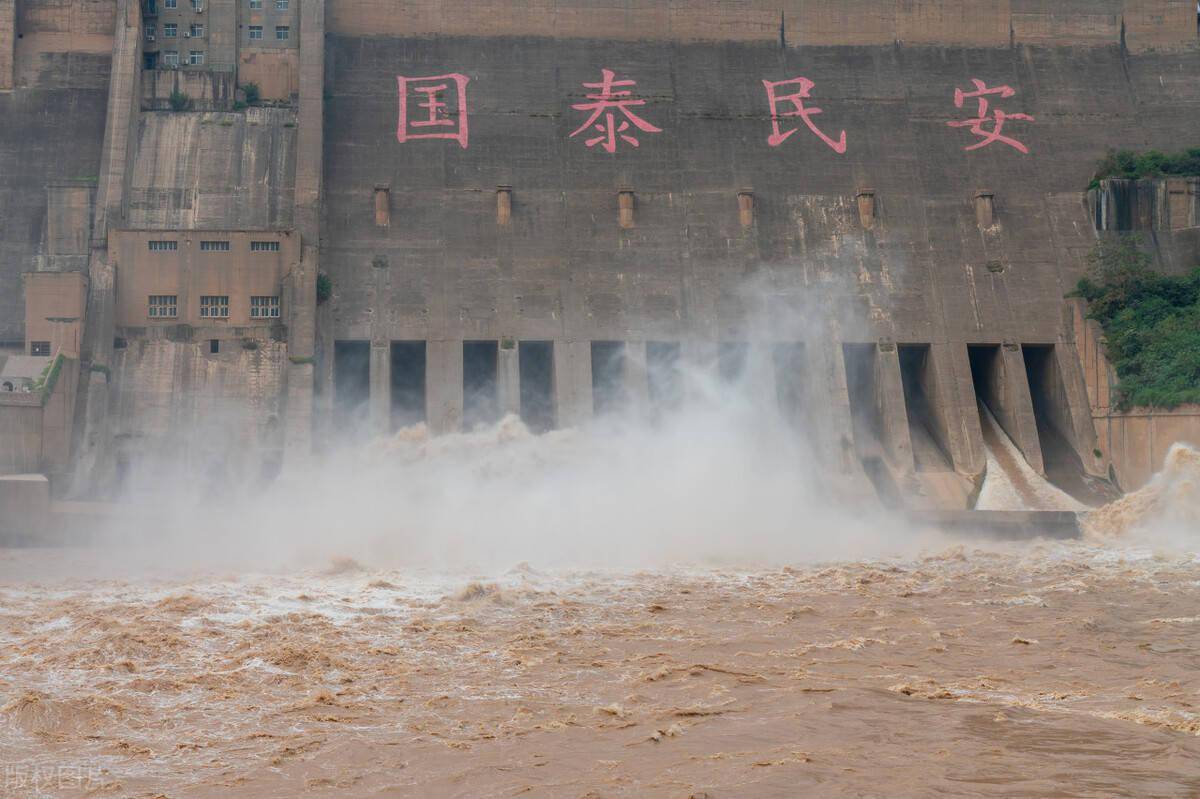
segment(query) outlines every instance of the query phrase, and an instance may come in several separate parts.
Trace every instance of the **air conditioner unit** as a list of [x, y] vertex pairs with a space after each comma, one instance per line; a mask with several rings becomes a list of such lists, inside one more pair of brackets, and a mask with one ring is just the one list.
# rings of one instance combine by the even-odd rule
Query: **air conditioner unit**
[[153, 33], [148, 33], [146, 37], [146, 40], [151, 42], [155, 41], [155, 34]]
[[186, 32], [186, 30], [183, 34], [183, 38], [190, 38], [191, 36], [190, 32]]

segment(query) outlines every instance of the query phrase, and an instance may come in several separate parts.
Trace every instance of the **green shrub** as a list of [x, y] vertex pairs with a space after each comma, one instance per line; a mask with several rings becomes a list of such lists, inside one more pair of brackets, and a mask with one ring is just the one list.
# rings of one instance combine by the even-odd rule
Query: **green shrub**
[[1089, 272], [1071, 294], [1088, 300], [1088, 316], [1101, 324], [1104, 334], [1106, 355], [1115, 368], [1119, 382], [1114, 390], [1115, 406], [1123, 411], [1136, 406], [1172, 408], [1185, 403], [1200, 403], [1200, 266], [1186, 276], [1165, 276], [1150, 270], [1150, 257], [1139, 249], [1140, 238], [1136, 234], [1100, 240], [1089, 256]]
[[172, 111], [179, 112], [188, 110], [191, 106], [191, 98], [185, 93], [177, 89], [173, 89], [169, 97], [169, 104]]
[[241, 89], [245, 97], [245, 103], [252, 106], [258, 104], [261, 98], [259, 86], [253, 82], [249, 82], [241, 85]]
[[1192, 147], [1175, 154], [1169, 155], [1156, 150], [1139, 153], [1129, 150], [1110, 150], [1105, 157], [1098, 162], [1097, 170], [1088, 188], [1097, 188], [1100, 180], [1108, 178], [1134, 179], [1165, 176], [1200, 176], [1200, 147]]
[[333, 286], [331, 278], [325, 272], [319, 272], [316, 281], [316, 296], [317, 304], [321, 304], [325, 302], [332, 296], [333, 290]]
[[60, 352], [49, 362], [38, 377], [34, 379], [32, 386], [33, 391], [39, 394], [42, 406], [47, 403], [53, 391], [60, 373], [64, 357]]

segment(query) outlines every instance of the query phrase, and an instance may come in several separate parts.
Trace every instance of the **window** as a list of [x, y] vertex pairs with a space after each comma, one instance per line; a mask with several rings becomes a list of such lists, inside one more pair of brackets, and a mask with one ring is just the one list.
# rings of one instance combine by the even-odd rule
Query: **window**
[[192, 38], [202, 38], [204, 35], [204, 24], [196, 24], [194, 23], [190, 25], [189, 33]]
[[249, 8], [253, 10], [257, 10], [262, 8], [262, 0], [249, 0]]
[[281, 41], [289, 40], [290, 30], [289, 26], [277, 26], [275, 29], [275, 39]]
[[177, 67], [179, 64], [179, 53], [176, 51], [163, 51], [163, 65], [170, 67]]
[[177, 36], [177, 24], [173, 23], [165, 23], [163, 26], [163, 35], [167, 38], [173, 38]]
[[204, 61], [204, 52], [192, 50], [189, 54], [189, 65], [203, 65]]
[[263, 30], [262, 26], [251, 25], [249, 28], [249, 33], [248, 35], [250, 40], [263, 40]]
[[276, 252], [280, 251], [280, 242], [276, 241], [252, 241], [250, 247], [251, 252]]
[[229, 240], [212, 240], [206, 241], [202, 240], [200, 243], [200, 251], [212, 251], [227, 252], [231, 249]]
[[210, 354], [219, 354], [220, 345], [219, 343], [219, 339], [210, 339], [209, 345], [210, 349], [209, 350]]
[[276, 10], [288, 10], [289, 6], [289, 0], [275, 0], [275, 6]]
[[46, 341], [32, 341], [30, 344], [30, 354], [34, 356], [48, 356], [51, 354], [50, 349], [50, 342]]
[[177, 8], [177, 0], [164, 0], [164, 8], [169, 9], [173, 9]]
[[191, 0], [191, 4], [194, 11], [199, 12], [203, 11], [203, 4], [202, 0]]
[[152, 318], [176, 318], [177, 314], [177, 295], [151, 295], [149, 298], [149, 310], [148, 315]]
[[279, 296], [251, 296], [251, 310], [250, 314], [251, 318], [278, 318], [280, 315]]
[[148, 242], [148, 247], [150, 251], [177, 251], [177, 241], [171, 240], [152, 240]]
[[155, 41], [155, 26], [150, 25], [145, 28], [145, 37], [147, 41]]
[[200, 316], [203, 318], [228, 318], [229, 314], [229, 299], [227, 295], [221, 296], [213, 296], [205, 295], [200, 297]]

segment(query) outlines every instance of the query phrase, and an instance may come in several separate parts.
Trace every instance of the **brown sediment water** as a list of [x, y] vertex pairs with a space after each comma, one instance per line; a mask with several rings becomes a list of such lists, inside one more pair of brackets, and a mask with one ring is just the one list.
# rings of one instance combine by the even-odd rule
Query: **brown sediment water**
[[1166, 533], [1177, 533], [1178, 537], [1194, 539], [1200, 535], [1200, 450], [1178, 442], [1168, 450], [1162, 468], [1145, 486], [1085, 515], [1083, 526], [1088, 535], [1099, 540], [1117, 538], [1155, 527]]
[[302, 574], [87, 578], [95, 552], [0, 551], [0, 764], [5, 796], [192, 797], [510, 797], [1083, 796], [1197, 796], [1200, 785], [1200, 565], [1192, 554], [1158, 555], [1132, 548], [1076, 542], [983, 550], [957, 547], [914, 558], [769, 568], [545, 573], [523, 564], [498, 577], [365, 568], [345, 560]]

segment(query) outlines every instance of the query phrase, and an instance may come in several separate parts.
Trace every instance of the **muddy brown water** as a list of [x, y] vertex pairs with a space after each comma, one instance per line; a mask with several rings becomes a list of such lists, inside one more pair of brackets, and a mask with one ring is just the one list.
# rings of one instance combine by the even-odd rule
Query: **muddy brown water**
[[367, 571], [345, 561], [320, 573], [87, 578], [87, 552], [0, 551], [0, 775], [4, 796], [193, 797], [784, 797], [811, 796], [1200, 796], [1200, 563], [1194, 555], [1168, 555], [1076, 542], [984, 550], [953, 548], [916, 559], [738, 570], [681, 568], [633, 573], [541, 572], [522, 566], [492, 580], [412, 571]]

